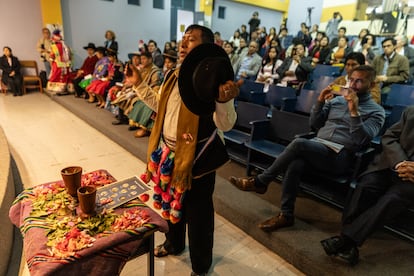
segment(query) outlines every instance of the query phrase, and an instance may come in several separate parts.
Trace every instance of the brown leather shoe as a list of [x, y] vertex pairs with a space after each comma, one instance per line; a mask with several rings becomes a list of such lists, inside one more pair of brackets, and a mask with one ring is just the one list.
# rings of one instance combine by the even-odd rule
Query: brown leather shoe
[[140, 128], [139, 128], [134, 135], [137, 139], [138, 138], [144, 137], [149, 135], [149, 132], [147, 130]]
[[231, 176], [230, 178], [229, 176], [229, 181], [235, 186], [239, 189], [243, 191], [255, 191], [256, 193], [263, 194], [267, 191], [267, 186], [256, 186], [254, 177], [242, 177], [238, 178], [238, 177]]
[[281, 212], [278, 215], [267, 220], [263, 222], [258, 225], [259, 228], [266, 232], [271, 232], [276, 230], [280, 228], [292, 226], [294, 223], [294, 217], [288, 217], [284, 216]]

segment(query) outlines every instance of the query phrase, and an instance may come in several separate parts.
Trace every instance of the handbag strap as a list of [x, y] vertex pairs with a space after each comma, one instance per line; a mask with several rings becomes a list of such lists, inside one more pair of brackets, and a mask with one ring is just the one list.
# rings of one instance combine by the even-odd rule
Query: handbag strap
[[194, 165], [196, 162], [204, 152], [208, 146], [209, 145], [211, 144], [215, 137], [217, 133], [218, 129], [216, 128], [208, 139], [207, 141], [202, 148], [196, 157], [193, 162]]

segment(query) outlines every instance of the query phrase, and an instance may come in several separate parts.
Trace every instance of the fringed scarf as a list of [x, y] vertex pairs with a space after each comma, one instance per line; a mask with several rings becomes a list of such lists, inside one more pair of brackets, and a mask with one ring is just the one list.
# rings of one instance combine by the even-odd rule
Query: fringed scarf
[[[172, 173], [171, 184], [177, 191], [182, 192], [191, 189], [192, 169], [193, 163], [195, 156], [199, 124], [199, 117], [187, 109], [184, 103], [182, 101], [179, 113], [179, 118], [177, 128], [176, 146], [174, 162], [174, 168]], [[178, 80], [178, 68], [174, 72], [172, 72], [163, 85], [155, 123], [150, 135], [147, 156], [147, 165], [151, 160], [151, 155], [159, 146], [163, 128], [168, 99]], [[151, 179], [151, 173], [148, 169], [148, 164], [146, 174], [147, 179]]]

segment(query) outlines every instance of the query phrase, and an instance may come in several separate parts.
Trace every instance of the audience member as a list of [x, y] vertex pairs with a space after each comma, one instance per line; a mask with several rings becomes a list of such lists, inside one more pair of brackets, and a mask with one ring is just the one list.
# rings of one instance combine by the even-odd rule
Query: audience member
[[167, 42], [169, 41], [165, 42], [164, 47], [163, 54], [170, 50], [173, 50], [174, 51], [171, 46], [171, 42]]
[[390, 90], [390, 85], [394, 83], [405, 83], [409, 78], [409, 63], [408, 59], [404, 56], [400, 55], [395, 52], [396, 43], [395, 39], [391, 38], [385, 38], [382, 42], [383, 54], [375, 57], [372, 63], [372, 65], [376, 72], [377, 76], [376, 81], [381, 83], [381, 94], [387, 94]]
[[[329, 45], [331, 49], [332, 49], [339, 45], [338, 44], [339, 39], [343, 37], [346, 37], [346, 31], [347, 31], [346, 27], [340, 27], [338, 31], [338, 32], [337, 36], [336, 36], [331, 39], [330, 37], [330, 45]], [[349, 40], [348, 38], [347, 41]]]
[[251, 31], [250, 38], [250, 42], [254, 41], [255, 42], [258, 44], [258, 48], [260, 44], [259, 32], [258, 34], [258, 29], [256, 30], [252, 32]]
[[221, 38], [221, 33], [217, 31], [214, 34], [214, 43], [219, 46], [222, 47], [223, 45], [223, 40]]
[[264, 26], [260, 26], [262, 27], [258, 27], [256, 31], [257, 33], [259, 45], [259, 54], [262, 56], [265, 52], [265, 46], [267, 35], [266, 27]]
[[279, 38], [281, 45], [283, 49], [287, 49], [290, 45], [288, 41], [288, 29], [285, 27], [280, 29]]
[[310, 34], [310, 35], [313, 41], [314, 40], [315, 40], [317, 36], [318, 33], [322, 33], [319, 30], [319, 26], [318, 24], [314, 24], [312, 27]]
[[302, 37], [302, 41], [307, 48], [309, 47], [312, 41], [312, 37], [310, 36], [309, 27], [306, 26], [304, 29], [304, 33]]
[[45, 27], [46, 28], [42, 28], [42, 36], [38, 41], [36, 46], [38, 51], [40, 55], [41, 60], [44, 65], [47, 76], [48, 77], [49, 77], [51, 70], [50, 58], [51, 46], [51, 33], [49, 29]]
[[88, 45], [83, 47], [87, 52], [88, 55], [84, 61], [80, 69], [77, 70], [72, 82], [74, 85], [75, 93], [75, 97], [86, 97], [87, 94], [84, 90], [79, 84], [85, 77], [85, 76], [92, 77], [92, 75], [94, 71], [95, 65], [98, 60], [98, 58], [95, 54], [95, 52], [96, 48], [94, 43], [88, 43]]
[[282, 60], [283, 54], [284, 49], [282, 48], [279, 40], [278, 37], [276, 37], [270, 41], [270, 47], [275, 47], [277, 51], [277, 58]]
[[239, 29], [235, 30], [233, 36], [230, 37], [229, 42], [232, 43], [233, 46], [235, 50], [239, 48], [240, 46], [240, 40], [241, 38], [239, 30], [237, 30]]
[[9, 87], [14, 96], [22, 96], [22, 78], [20, 70], [21, 68], [20, 63], [17, 57], [13, 55], [11, 47], [5, 46], [3, 49], [3, 55], [0, 59], [0, 69], [2, 70], [2, 74], [1, 79], [2, 83]]
[[269, 34], [267, 35], [265, 45], [266, 49], [267, 49], [272, 45], [270, 45], [272, 40], [277, 39], [278, 37], [276, 30], [276, 28], [275, 27], [271, 27], [269, 30]]
[[307, 27], [306, 23], [304, 22], [303, 21], [300, 25], [300, 29], [297, 34], [296, 37], [299, 37], [301, 40], [305, 32], [304, 31], [305, 27]]
[[170, 50], [163, 54], [164, 58], [164, 64], [163, 71], [162, 75], [165, 77], [170, 72], [176, 68], [178, 56], [177, 57], [177, 52], [173, 50]]
[[171, 49], [177, 52], [178, 51], [177, 47], [177, 43], [176, 40], [172, 40], [170, 41], [171, 45]]
[[305, 46], [301, 43], [297, 43], [293, 48], [290, 56], [285, 58], [285, 59], [276, 72], [280, 75], [280, 81], [281, 85], [286, 86], [292, 84], [296, 84], [299, 82], [303, 82], [307, 80], [309, 74], [313, 69], [311, 62], [313, 62], [311, 58], [305, 56]]
[[333, 15], [333, 17], [328, 21], [325, 32], [329, 38], [331, 42], [338, 34], [338, 30], [339, 24], [342, 20], [343, 18], [340, 12], [334, 12]]
[[406, 56], [409, 62], [409, 68], [410, 72], [409, 81], [413, 81], [414, 79], [414, 48], [413, 48], [408, 45], [408, 41], [407, 37], [402, 35], [399, 35], [394, 38], [396, 41], [396, 45], [395, 49], [396, 53], [401, 55]]
[[329, 47], [329, 39], [327, 36], [323, 36], [320, 40], [319, 42], [319, 46], [314, 47], [311, 53], [310, 52], [310, 56], [312, 59], [312, 65], [314, 66], [317, 64], [326, 64], [331, 54], [331, 50]]
[[152, 54], [152, 61], [155, 65], [161, 69], [162, 69], [164, 63], [162, 54], [161, 53], [161, 52], [157, 46], [157, 43], [153, 40], [149, 40], [148, 43], [148, 52]]
[[328, 55], [328, 60], [326, 60], [326, 63], [329, 64], [340, 66], [342, 67], [344, 63], [345, 58], [348, 54], [352, 52], [352, 48], [348, 46], [348, 38], [344, 36], [345, 37], [340, 37], [338, 41], [338, 45], [331, 50], [331, 53], [329, 57]]
[[317, 137], [313, 139], [297, 138], [291, 142], [280, 156], [262, 173], [254, 177], [230, 177], [230, 182], [242, 191], [254, 191], [261, 194], [266, 192], [269, 184], [279, 173], [284, 173], [282, 185], [281, 213], [259, 224], [259, 228], [267, 232], [271, 232], [283, 227], [288, 227], [294, 225], [294, 207], [299, 185], [303, 172], [307, 170], [339, 175], [348, 173], [354, 161], [355, 152], [368, 146], [372, 138], [378, 134], [383, 125], [385, 116], [384, 109], [372, 100], [369, 91], [375, 83], [375, 71], [369, 66], [363, 65], [354, 69], [350, 78], [350, 86], [348, 92], [342, 96], [335, 97], [331, 87], [329, 86], [321, 92], [317, 102], [312, 109], [310, 121], [312, 128], [317, 129]]
[[100, 108], [104, 108], [106, 103], [105, 98], [105, 94], [108, 88], [110, 88], [112, 80], [113, 80], [117, 77], [116, 73], [119, 72], [119, 66], [117, 66], [117, 53], [110, 49], [112, 48], [107, 48], [107, 57], [103, 57], [103, 58], [97, 61], [96, 66], [103, 59], [107, 59], [106, 68], [105, 73], [101, 77], [97, 77], [91, 81], [90, 85], [85, 88], [89, 95], [89, 97], [93, 97], [92, 95], [96, 96], [98, 103], [95, 105]]
[[351, 41], [349, 46], [353, 49], [353, 52], [361, 52], [363, 45], [362, 41], [364, 37], [370, 33], [368, 29], [364, 28], [362, 28], [357, 37]]
[[[111, 104], [115, 105], [118, 109], [118, 113], [116, 117], [116, 120], [111, 123], [114, 125], [129, 124], [129, 120], [128, 115], [131, 110], [133, 106], [134, 100], [137, 96], [132, 88], [132, 85], [124, 79], [123, 84], [121, 88], [115, 86], [110, 90], [111, 96]], [[130, 59], [129, 63], [133, 66], [139, 70], [141, 69], [141, 61], [140, 63], [141, 52], [136, 52], [128, 54], [129, 59]]]
[[249, 45], [248, 51], [245, 53], [241, 53], [241, 54], [238, 61], [236, 66], [235, 66], [237, 69], [235, 73], [235, 79], [238, 80], [243, 79], [250, 78], [254, 79], [255, 78], [260, 67], [262, 58], [260, 56], [257, 52], [258, 50], [258, 43], [254, 41], [251, 41]]
[[[308, 47], [308, 51], [311, 52], [317, 47], [320, 45], [320, 40], [324, 37], [326, 36], [324, 32], [318, 32], [315, 37], [311, 42], [309, 46]], [[328, 40], [329, 42], [329, 37]]]
[[[303, 43], [300, 38], [296, 37], [295, 36], [292, 40], [292, 42], [289, 46], [289, 47], [285, 49], [284, 53], [284, 57], [287, 58], [287, 57], [291, 57], [293, 49], [294, 49], [297, 44], [303, 44]], [[305, 46], [305, 51], [304, 56], [308, 56], [309, 55], [308, 50]]]
[[[333, 85], [338, 85], [344, 87], [348, 87], [349, 85], [349, 80], [351, 76], [352, 70], [361, 65], [365, 65], [365, 59], [363, 54], [359, 52], [351, 52], [346, 56], [345, 61], [344, 69], [346, 73], [345, 75], [340, 76], [333, 81]], [[371, 96], [374, 101], [378, 104], [381, 104], [381, 97], [380, 88], [378, 83], [374, 83], [376, 84], [370, 89]]]
[[332, 256], [337, 256], [352, 265], [358, 264], [359, 258], [359, 253], [358, 249], [374, 231], [386, 224], [391, 222], [398, 216], [408, 208], [413, 206], [414, 198], [414, 145], [412, 142], [414, 138], [414, 106], [410, 106], [403, 113], [399, 122], [390, 127], [382, 137], [382, 152], [378, 154], [374, 160], [360, 178], [350, 200], [346, 204], [343, 212], [341, 234], [322, 241], [320, 241], [327, 255]]
[[375, 48], [376, 43], [374, 35], [370, 34], [368, 34], [364, 36], [361, 42], [362, 46], [361, 50], [359, 51], [365, 56], [366, 64], [369, 65], [370, 65], [375, 57], [374, 46]]
[[118, 42], [114, 39], [116, 39], [116, 37], [115, 33], [111, 30], [107, 30], [105, 33], [105, 37], [106, 41], [104, 43], [104, 47], [107, 49], [111, 49], [115, 52], [118, 52]]
[[[134, 136], [137, 138], [148, 136], [153, 126], [157, 110], [151, 109], [145, 102], [141, 100], [137, 97], [135, 102], [133, 102], [133, 107], [131, 111], [128, 115], [129, 119], [130, 130], [136, 130]], [[140, 73], [143, 81], [152, 89], [153, 93], [157, 94], [157, 97], [159, 97], [158, 91], [160, 87], [161, 82], [160, 78], [161, 72], [158, 66], [156, 66], [153, 62], [151, 53], [147, 52], [143, 52], [141, 56], [141, 66]]]
[[90, 88], [89, 86], [95, 81], [103, 79], [108, 75], [108, 67], [110, 62], [107, 56], [107, 49], [109, 48], [103, 47], [97, 47], [96, 50], [96, 55], [98, 59], [98, 61], [96, 62], [91, 82], [85, 89], [89, 96], [88, 98], [88, 102], [91, 103], [95, 102], [96, 98], [94, 93]]
[[246, 54], [248, 50], [247, 43], [245, 39], [244, 38], [240, 38], [240, 44], [238, 49], [236, 50], [236, 54], [239, 56], [243, 55], [241, 54]]
[[254, 12], [253, 12], [252, 16], [249, 21], [248, 23], [250, 30], [250, 42], [252, 38], [251, 37], [253, 32], [257, 31], [256, 30], [259, 26], [261, 21], [260, 21], [259, 17], [259, 13], [256, 11]]
[[238, 59], [239, 59], [238, 55], [236, 54], [232, 43], [230, 42], [226, 42], [224, 45], [224, 49], [226, 53], [227, 53], [233, 68], [233, 71], [236, 72], [237, 68]]
[[264, 87], [263, 92], [268, 92], [269, 88], [269, 86], [274, 84], [278, 82], [279, 76], [277, 72], [278, 67], [284, 62], [279, 59], [278, 58], [278, 53], [276, 47], [270, 47], [265, 57], [262, 62], [262, 65], [258, 73], [256, 80], [256, 82], [259, 82], [264, 83]]
[[240, 33], [240, 37], [244, 39], [246, 43], [249, 41], [249, 34], [247, 33], [247, 29], [246, 25], [242, 24], [241, 26]]

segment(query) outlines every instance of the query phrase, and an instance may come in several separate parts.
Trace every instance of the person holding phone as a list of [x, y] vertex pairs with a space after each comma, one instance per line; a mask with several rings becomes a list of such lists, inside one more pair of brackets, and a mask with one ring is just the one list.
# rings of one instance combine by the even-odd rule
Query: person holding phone
[[[280, 174], [284, 174], [282, 182], [281, 211], [277, 215], [259, 224], [259, 228], [266, 232], [271, 232], [286, 227], [294, 226], [294, 217], [295, 203], [301, 178], [305, 171], [312, 170], [325, 173], [341, 175], [348, 172], [354, 161], [354, 153], [370, 145], [371, 140], [380, 132], [385, 120], [385, 113], [383, 108], [372, 100], [369, 91], [375, 84], [375, 72], [372, 67], [364, 65], [355, 68], [349, 79], [348, 94], [336, 98], [330, 86], [322, 90], [317, 101], [311, 110], [310, 123], [312, 128], [318, 130], [314, 139], [297, 138], [291, 142], [273, 164], [261, 173], [254, 177], [230, 177], [230, 181], [234, 186], [243, 191], [252, 191], [262, 194], [266, 192], [269, 184]], [[334, 150], [330, 145], [336, 145], [338, 150]]]
[[[346, 56], [344, 69], [347, 75], [340, 76], [333, 81], [332, 86], [334, 92], [340, 92], [343, 87], [349, 87], [349, 79], [351, 75], [353, 69], [361, 65], [365, 65], [365, 58], [363, 54], [359, 52], [352, 52]], [[375, 84], [370, 90], [371, 96], [374, 101], [379, 104], [381, 103], [381, 96], [379, 83], [375, 83]], [[337, 85], [336, 87], [333, 85]]]

